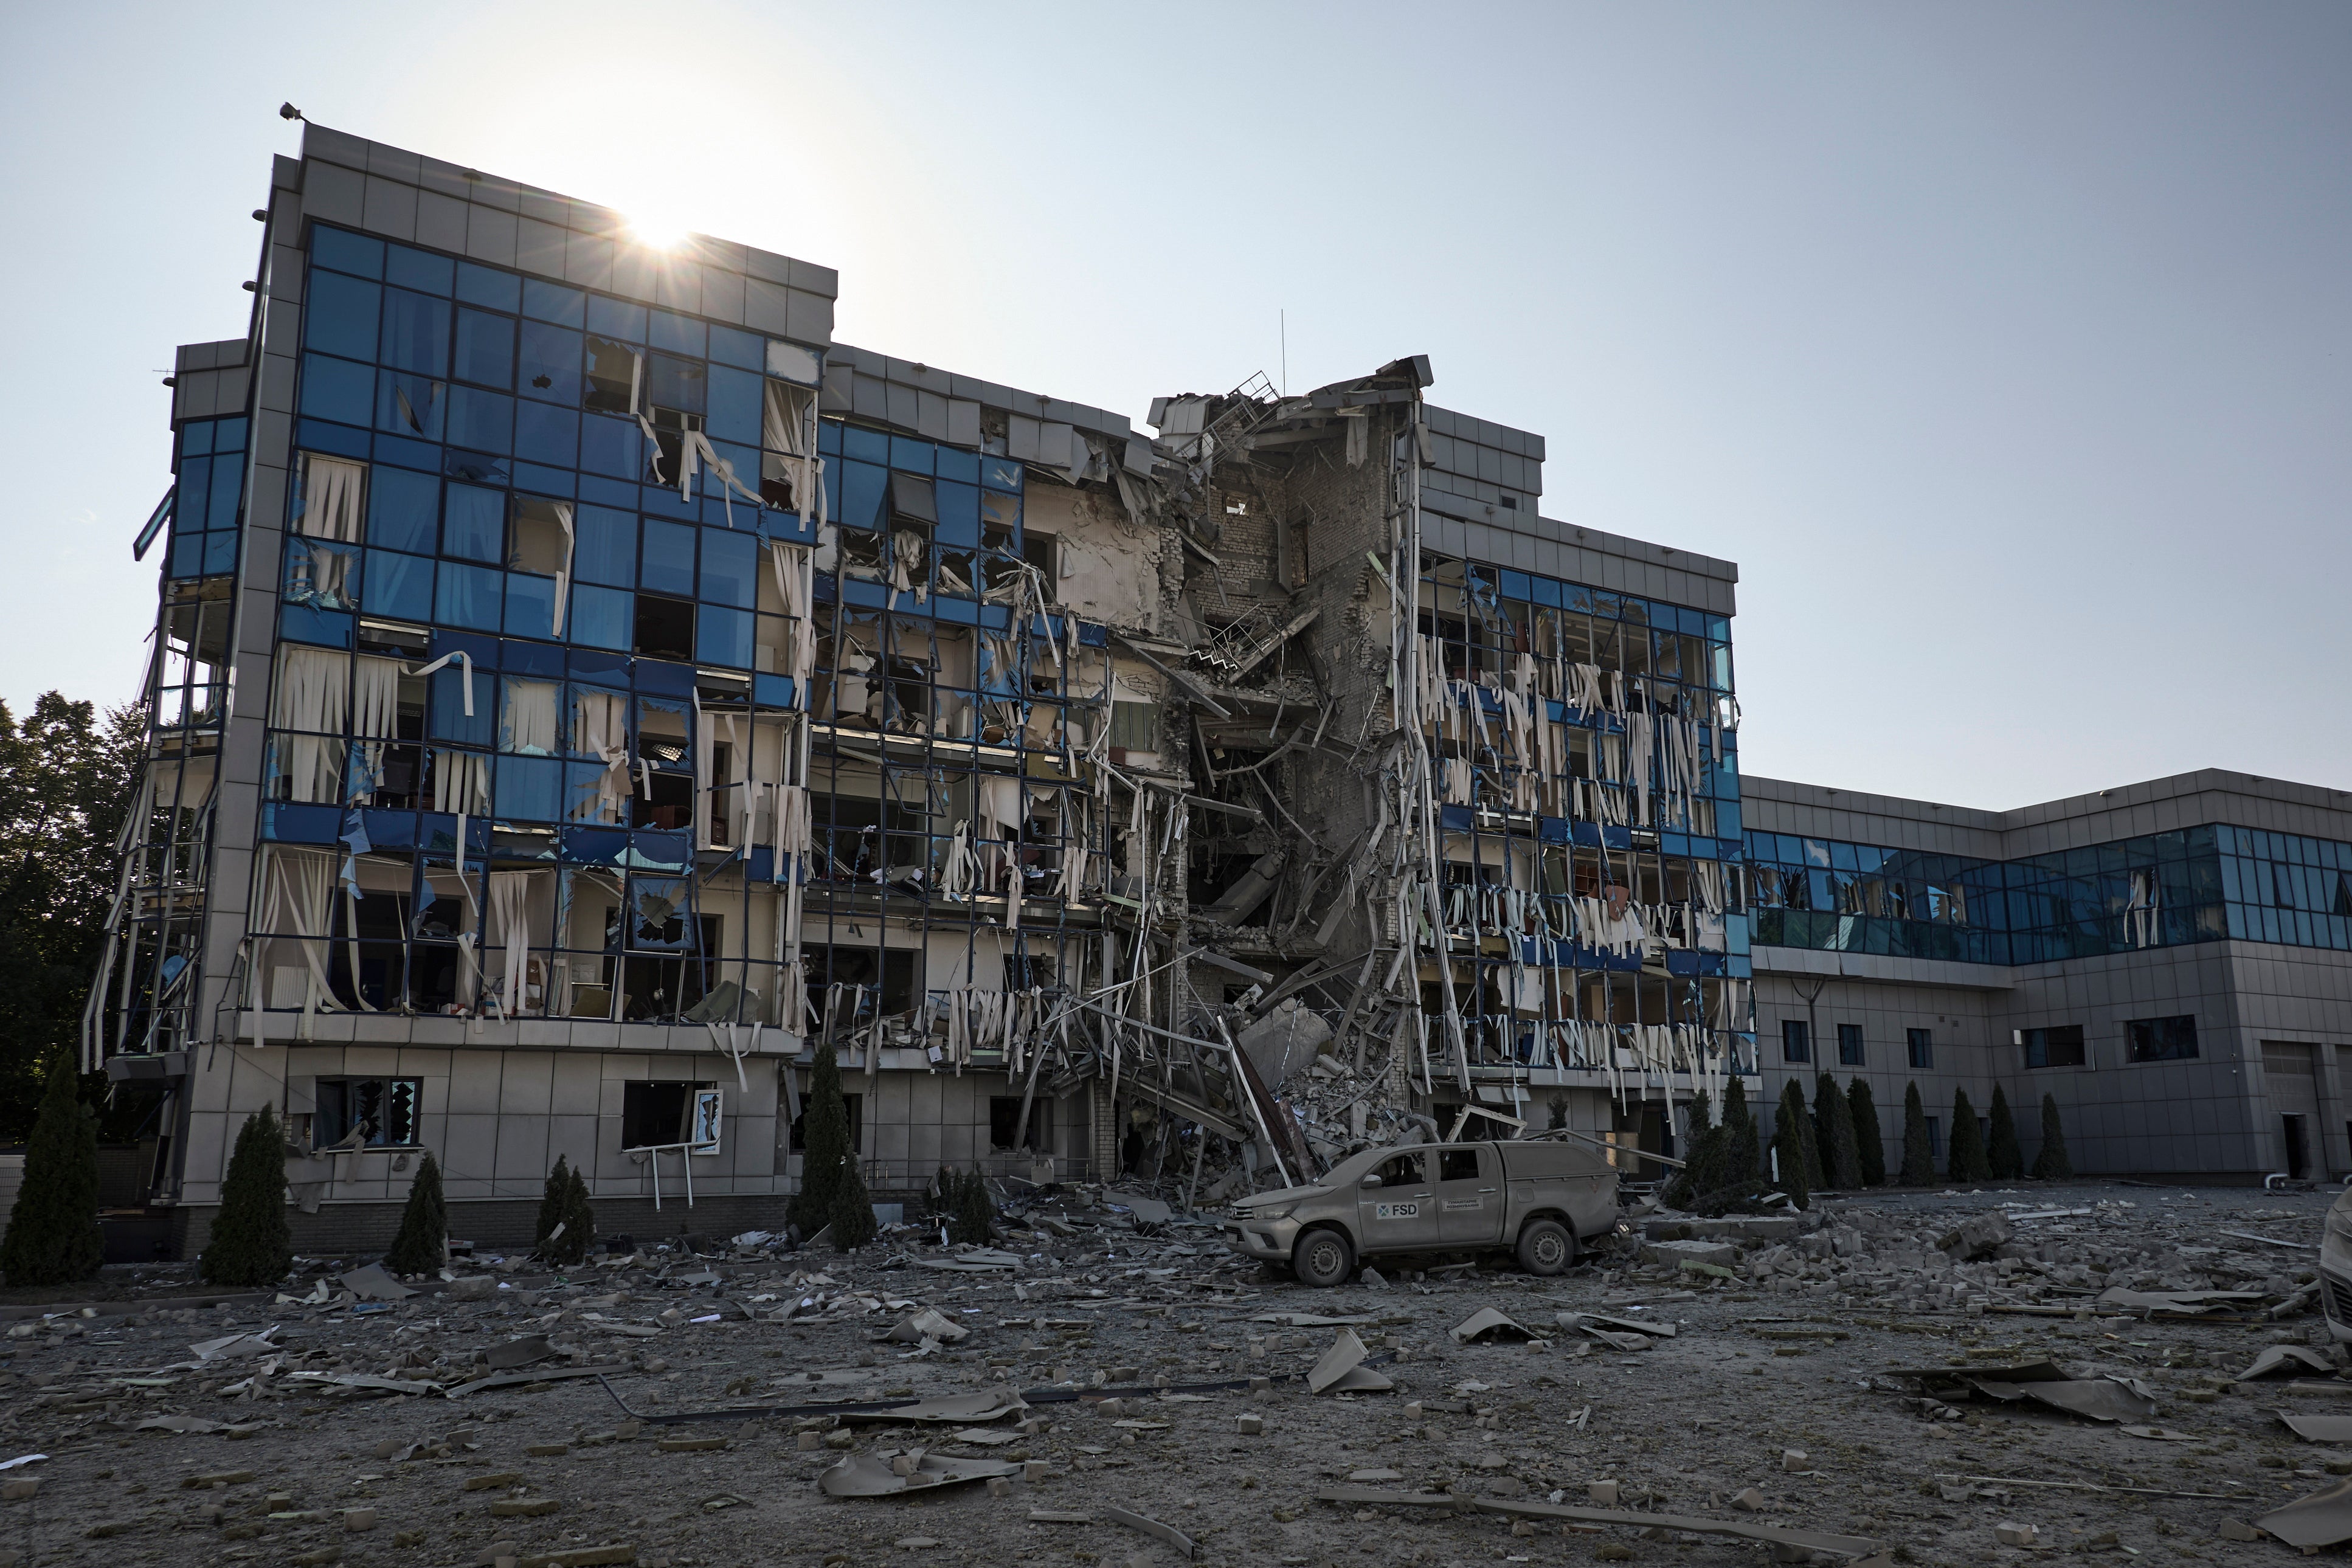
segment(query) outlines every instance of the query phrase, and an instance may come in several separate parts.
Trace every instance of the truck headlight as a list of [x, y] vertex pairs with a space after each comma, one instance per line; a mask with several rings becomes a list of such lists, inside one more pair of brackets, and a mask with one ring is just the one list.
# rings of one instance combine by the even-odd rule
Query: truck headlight
[[1295, 1203], [1252, 1211], [1248, 1218], [1255, 1220], [1278, 1220], [1289, 1218], [1298, 1206]]

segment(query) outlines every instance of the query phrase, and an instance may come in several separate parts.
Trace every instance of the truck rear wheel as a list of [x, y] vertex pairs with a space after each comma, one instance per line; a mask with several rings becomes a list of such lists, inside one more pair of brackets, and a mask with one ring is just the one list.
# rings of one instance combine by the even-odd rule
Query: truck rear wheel
[[1539, 1276], [1556, 1276], [1565, 1271], [1574, 1261], [1577, 1246], [1572, 1233], [1559, 1221], [1548, 1218], [1531, 1220], [1523, 1227], [1517, 1245], [1517, 1259], [1523, 1270]]
[[1320, 1228], [1306, 1232], [1294, 1246], [1293, 1272], [1302, 1283], [1323, 1288], [1336, 1287], [1345, 1281], [1354, 1267], [1353, 1250], [1345, 1236], [1333, 1228]]

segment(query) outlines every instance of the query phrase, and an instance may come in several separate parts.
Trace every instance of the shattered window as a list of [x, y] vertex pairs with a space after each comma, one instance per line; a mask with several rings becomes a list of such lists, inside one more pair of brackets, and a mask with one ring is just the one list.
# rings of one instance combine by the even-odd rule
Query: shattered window
[[315, 1107], [312, 1124], [312, 1147], [352, 1146], [414, 1146], [418, 1141], [423, 1080], [416, 1078], [332, 1078], [315, 1081]]

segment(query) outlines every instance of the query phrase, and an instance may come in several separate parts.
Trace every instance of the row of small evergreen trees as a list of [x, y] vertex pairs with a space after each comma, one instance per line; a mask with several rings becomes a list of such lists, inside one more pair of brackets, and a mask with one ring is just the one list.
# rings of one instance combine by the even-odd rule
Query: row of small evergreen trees
[[[1790, 1078], [1779, 1102], [1769, 1161], [1759, 1152], [1758, 1128], [1740, 1079], [1730, 1079], [1718, 1118], [1704, 1092], [1696, 1098], [1687, 1167], [1668, 1188], [1667, 1199], [1681, 1208], [1738, 1202], [1774, 1186], [1804, 1207], [1815, 1188], [1853, 1189], [1887, 1185], [1889, 1178], [1877, 1111], [1867, 1082], [1856, 1075], [1843, 1092], [1825, 1071], [1818, 1075], [1813, 1103], [1808, 1107], [1800, 1079]], [[1951, 1181], [2071, 1178], [2073, 1173], [2053, 1095], [2042, 1097], [2041, 1147], [2030, 1169], [2023, 1160], [2004, 1089], [1995, 1085], [1985, 1133], [1964, 1090], [1955, 1092], [1945, 1175]], [[1906, 1086], [1901, 1160], [1894, 1178], [1899, 1186], [1927, 1186], [1937, 1180], [1926, 1115], [1917, 1084]]]

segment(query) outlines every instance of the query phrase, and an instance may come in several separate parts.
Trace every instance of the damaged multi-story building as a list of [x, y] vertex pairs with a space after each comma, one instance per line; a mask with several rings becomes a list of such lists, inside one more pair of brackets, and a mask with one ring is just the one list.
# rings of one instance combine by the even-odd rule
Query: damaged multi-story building
[[[202, 1243], [237, 1126], [265, 1104], [284, 1117], [300, 1246], [348, 1249], [388, 1235], [419, 1152], [436, 1152], [458, 1233], [498, 1243], [527, 1237], [547, 1170], [561, 1155], [584, 1173], [608, 1232], [772, 1228], [797, 1181], [800, 1103], [821, 1044], [842, 1062], [857, 1150], [877, 1198], [913, 1195], [948, 1163], [1020, 1181], [1158, 1178], [1192, 1203], [1296, 1181], [1366, 1143], [1571, 1128], [1638, 1155], [1672, 1151], [1695, 1093], [1787, 1066], [1780, 990], [1759, 1051], [1753, 977], [1821, 966], [1780, 866], [1831, 822], [1797, 786], [1765, 787], [1769, 824], [1741, 817], [1729, 563], [1541, 517], [1543, 439], [1437, 406], [1430, 360], [1410, 355], [1299, 396], [1264, 381], [1156, 400], [1146, 422], [835, 341], [831, 270], [709, 237], [657, 249], [606, 209], [310, 125], [299, 157], [275, 162], [246, 336], [180, 348], [173, 384], [173, 487], [136, 543], [162, 559], [148, 755], [84, 1041], [87, 1063], [154, 1102], [142, 1193], [183, 1255]], [[1970, 930], [1998, 900], [1958, 869], [1903, 894], [1906, 918]], [[1868, 976], [1921, 1009], [1985, 988], [1942, 971]], [[2000, 1071], [1988, 1041], [1952, 1039], [1940, 1069]]]

